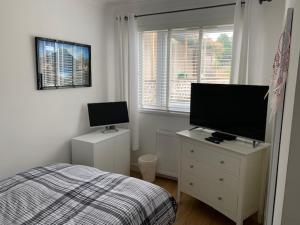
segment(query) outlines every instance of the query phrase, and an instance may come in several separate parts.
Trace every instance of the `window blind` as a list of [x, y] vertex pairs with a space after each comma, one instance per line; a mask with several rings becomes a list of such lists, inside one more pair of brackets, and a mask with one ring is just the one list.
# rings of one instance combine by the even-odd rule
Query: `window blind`
[[159, 31], [152, 31], [140, 33], [140, 48], [139, 59], [140, 76], [139, 89], [140, 97], [139, 99], [142, 106], [146, 108], [159, 109], [167, 109], [166, 101], [167, 73], [167, 55], [168, 35], [168, 31], [164, 30]]
[[188, 112], [190, 107], [190, 101], [191, 83], [199, 82], [208, 83], [229, 83], [230, 79], [232, 53], [232, 26], [216, 27], [207, 29], [196, 28], [176, 29], [149, 31], [140, 32], [139, 57], [139, 96], [140, 108], [148, 109], [173, 111]]
[[188, 111], [189, 107], [191, 87], [191, 83], [194, 83], [198, 81], [199, 72], [200, 48], [200, 30], [196, 29], [188, 30], [183, 29], [181, 30], [172, 30], [170, 33], [170, 68], [169, 75], [170, 73], [169, 82], [169, 109], [173, 111]]
[[200, 66], [201, 64], [200, 77], [200, 82], [205, 83], [217, 83], [228, 84], [230, 81], [231, 68], [232, 58], [232, 41], [233, 33], [232, 29], [227, 28], [204, 29], [203, 31], [201, 53], [201, 61]]

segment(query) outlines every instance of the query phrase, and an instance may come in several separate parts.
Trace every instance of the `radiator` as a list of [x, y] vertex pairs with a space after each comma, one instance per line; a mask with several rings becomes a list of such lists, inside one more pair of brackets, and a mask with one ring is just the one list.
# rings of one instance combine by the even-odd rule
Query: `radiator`
[[156, 150], [158, 158], [158, 162], [157, 171], [160, 174], [176, 178], [178, 177], [177, 173], [178, 169], [178, 157], [180, 148], [179, 144], [179, 140], [178, 140], [175, 132], [174, 131], [159, 129], [156, 133]]

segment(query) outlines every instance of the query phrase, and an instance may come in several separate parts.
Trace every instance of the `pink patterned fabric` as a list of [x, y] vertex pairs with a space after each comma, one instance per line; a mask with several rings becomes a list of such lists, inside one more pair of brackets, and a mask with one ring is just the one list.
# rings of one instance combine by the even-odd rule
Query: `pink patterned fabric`
[[271, 98], [271, 114], [270, 119], [272, 119], [275, 115], [279, 108], [282, 106], [284, 98], [286, 81], [287, 81], [289, 65], [290, 55], [290, 39], [291, 41], [290, 33], [286, 31], [284, 31], [281, 36], [279, 40], [277, 52], [276, 52], [273, 65], [273, 77], [270, 85], [269, 94]]

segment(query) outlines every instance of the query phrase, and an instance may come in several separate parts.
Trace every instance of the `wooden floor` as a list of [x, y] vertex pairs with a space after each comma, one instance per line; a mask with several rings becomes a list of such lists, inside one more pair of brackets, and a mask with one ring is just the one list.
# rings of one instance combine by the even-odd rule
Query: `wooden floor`
[[[175, 225], [235, 225], [235, 223], [220, 213], [200, 201], [189, 196], [184, 194], [182, 194], [181, 202], [179, 206], [178, 205], [177, 217]], [[163, 178], [156, 178], [155, 184], [164, 188], [168, 191], [175, 197], [177, 192], [177, 182], [175, 181]], [[255, 216], [244, 221], [244, 225], [259, 225], [255, 220]], [[132, 176], [137, 178], [141, 178], [140, 174], [132, 171]]]

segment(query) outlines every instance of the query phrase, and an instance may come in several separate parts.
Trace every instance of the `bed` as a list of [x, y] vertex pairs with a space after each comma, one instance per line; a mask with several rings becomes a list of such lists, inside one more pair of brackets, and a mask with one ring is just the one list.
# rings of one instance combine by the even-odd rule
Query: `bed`
[[50, 224], [53, 225], [63, 224], [72, 225], [107, 225], [111, 224], [116, 225], [122, 224], [135, 225], [167, 225], [175, 223], [177, 205], [175, 199], [166, 191], [162, 188], [150, 183], [134, 178], [112, 173], [101, 171], [95, 168], [85, 166], [65, 164], [55, 164], [44, 167], [37, 167], [0, 182], [0, 225], [33, 225], [37, 224], [46, 225]]

